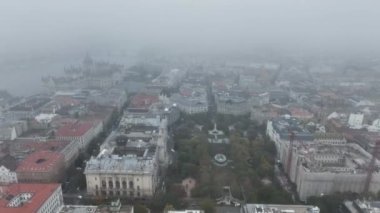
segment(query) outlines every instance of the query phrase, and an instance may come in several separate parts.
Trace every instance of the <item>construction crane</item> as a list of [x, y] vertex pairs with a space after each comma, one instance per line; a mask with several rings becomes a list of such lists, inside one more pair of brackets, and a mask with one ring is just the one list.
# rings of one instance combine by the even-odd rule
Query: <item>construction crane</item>
[[377, 157], [380, 151], [380, 141], [376, 141], [374, 149], [372, 153], [372, 158], [369, 164], [368, 171], [364, 187], [363, 193], [366, 194], [368, 193], [371, 181], [372, 181], [372, 177], [375, 170], [377, 169], [375, 164], [376, 162]]
[[290, 176], [291, 163], [292, 159], [293, 151], [293, 146], [295, 135], [296, 134], [292, 131], [290, 131], [289, 137], [289, 141], [288, 156], [286, 168], [286, 173]]

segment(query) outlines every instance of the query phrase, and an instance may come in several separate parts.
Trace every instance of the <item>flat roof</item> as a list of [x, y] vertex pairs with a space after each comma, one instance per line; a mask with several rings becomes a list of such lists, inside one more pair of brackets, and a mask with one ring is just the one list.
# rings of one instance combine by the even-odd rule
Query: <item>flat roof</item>
[[245, 211], [245, 213], [276, 213], [280, 211], [282, 212], [297, 213], [311, 213], [313, 208], [320, 208], [308, 205], [287, 205], [267, 204], [247, 204], [243, 207]]
[[[335, 145], [328, 145], [330, 144], [322, 145], [318, 144], [300, 147], [298, 147], [298, 152], [302, 154], [305, 158], [304, 167], [311, 172], [323, 172], [346, 173], [351, 173], [353, 174], [366, 172], [366, 169], [372, 157], [372, 156], [358, 145], [357, 144], [347, 143], [349, 144]], [[319, 161], [322, 165], [322, 166], [317, 163]]]
[[95, 213], [97, 211], [98, 207], [96, 206], [77, 205], [66, 205], [58, 212], [61, 213]]
[[96, 174], [103, 173], [118, 173], [129, 174], [127, 173], [135, 174], [139, 174], [143, 173], [146, 174], [153, 173], [156, 166], [156, 160], [152, 156], [148, 157], [138, 157], [135, 155], [127, 155], [123, 156], [115, 155], [109, 155], [93, 158], [92, 158], [87, 162], [84, 174], [98, 173]]
[[272, 120], [272, 124], [274, 129], [280, 136], [283, 139], [289, 140], [289, 136], [290, 132], [294, 132], [295, 134], [295, 140], [310, 141], [314, 140], [314, 135], [309, 132], [309, 131], [302, 127], [299, 120], [293, 117], [281, 117], [273, 119]]

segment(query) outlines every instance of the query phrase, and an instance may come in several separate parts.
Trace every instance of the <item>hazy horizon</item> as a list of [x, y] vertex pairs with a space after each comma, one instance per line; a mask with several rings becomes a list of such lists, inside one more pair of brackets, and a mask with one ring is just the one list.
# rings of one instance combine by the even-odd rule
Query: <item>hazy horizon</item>
[[[76, 1], [72, 0], [60, 2], [44, 0], [34, 1], [0, 1], [0, 73], [10, 72], [8, 65], [26, 65], [31, 61], [55, 61], [63, 65], [79, 60], [86, 54], [118, 55], [125, 56], [135, 55], [144, 50], [154, 50], [159, 53], [176, 55], [187, 54], [202, 56], [222, 55], [228, 58], [250, 57], [250, 55], [274, 53], [287, 54], [304, 54], [370, 56], [378, 56], [380, 47], [380, 24], [379, 1], [357, 1], [353, 0], [341, 1], [270, 0], [244, 0], [240, 1], [214, 0], [196, 1], [192, 0], [132, 1], [94, 1], [86, 0]], [[39, 70], [25, 68], [25, 76], [40, 75]]]

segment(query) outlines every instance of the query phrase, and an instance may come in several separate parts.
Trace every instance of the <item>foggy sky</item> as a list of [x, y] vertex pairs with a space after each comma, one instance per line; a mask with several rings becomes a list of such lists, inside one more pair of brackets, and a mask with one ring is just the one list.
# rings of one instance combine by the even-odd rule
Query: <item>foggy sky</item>
[[149, 47], [175, 50], [201, 52], [236, 52], [253, 51], [258, 47], [264, 48], [296, 50], [300, 49], [314, 51], [326, 50], [349, 51], [373, 51], [380, 47], [380, 2], [375, 0], [360, 1], [356, 0], [198, 0], [115, 0], [108, 1], [102, 0], [70, 0], [62, 1], [40, 0], [27, 1], [15, 0], [10, 1], [0, 0], [0, 56], [4, 58], [25, 54], [50, 54], [86, 52], [91, 52], [103, 50], [110, 51], [133, 51]]

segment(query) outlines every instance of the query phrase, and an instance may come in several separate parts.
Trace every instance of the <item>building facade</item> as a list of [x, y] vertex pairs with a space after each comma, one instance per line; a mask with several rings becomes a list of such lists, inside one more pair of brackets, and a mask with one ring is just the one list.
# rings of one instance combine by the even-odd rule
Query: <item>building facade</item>
[[55, 136], [59, 140], [71, 141], [74, 140], [76, 141], [80, 150], [87, 148], [87, 147], [93, 138], [94, 139], [103, 129], [103, 123], [98, 121], [96, 122], [84, 122], [76, 121], [78, 122], [71, 123], [63, 126], [58, 129]]
[[234, 116], [240, 115], [244, 115], [249, 114], [251, 109], [250, 110], [249, 102], [248, 100], [242, 97], [234, 96], [230, 96], [222, 94], [215, 94], [215, 99], [217, 107], [217, 113], [223, 114], [236, 115]]
[[17, 176], [16, 172], [13, 172], [8, 169], [4, 166], [0, 166], [0, 185], [5, 185], [13, 183], [18, 183]]
[[92, 196], [113, 197], [118, 196], [116, 197], [141, 198], [149, 198], [153, 196], [156, 191], [159, 182], [158, 173], [158, 167], [156, 155], [150, 156], [148, 158], [148, 151], [141, 157], [135, 156], [119, 156], [115, 155], [93, 158], [88, 161], [85, 171], [87, 186], [87, 193]]

